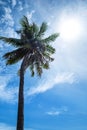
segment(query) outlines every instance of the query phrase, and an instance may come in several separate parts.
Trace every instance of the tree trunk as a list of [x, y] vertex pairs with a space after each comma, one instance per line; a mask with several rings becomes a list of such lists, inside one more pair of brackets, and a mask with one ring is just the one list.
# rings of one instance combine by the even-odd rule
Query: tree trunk
[[23, 64], [21, 65], [20, 74], [20, 80], [19, 89], [19, 93], [18, 97], [19, 95], [18, 100], [18, 110], [17, 121], [17, 125], [16, 130], [24, 130], [24, 73]]

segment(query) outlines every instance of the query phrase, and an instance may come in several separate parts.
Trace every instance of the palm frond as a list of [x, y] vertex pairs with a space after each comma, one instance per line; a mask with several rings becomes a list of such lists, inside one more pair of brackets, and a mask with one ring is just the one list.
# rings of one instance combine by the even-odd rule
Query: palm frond
[[55, 48], [54, 48], [50, 45], [46, 45], [46, 51], [51, 54], [54, 54], [55, 52]]
[[47, 29], [47, 23], [43, 22], [40, 28], [40, 31], [38, 33], [38, 37], [39, 37], [43, 36]]
[[30, 27], [29, 26], [28, 18], [25, 16], [20, 20], [20, 23], [23, 29]]
[[4, 55], [3, 54], [3, 58], [8, 59], [6, 61], [6, 65], [11, 65], [18, 62], [19, 61], [27, 54], [28, 50], [29, 49], [20, 48], [11, 52], [9, 52]]
[[19, 39], [13, 38], [9, 38], [0, 36], [0, 40], [1, 40], [14, 46], [17, 47], [23, 46], [25, 44]]
[[35, 73], [34, 70], [34, 65], [32, 63], [29, 67], [29, 68], [31, 72], [31, 76], [33, 77]]
[[33, 61], [34, 67], [37, 73], [37, 75], [41, 77], [42, 72], [42, 68], [43, 60], [42, 55], [38, 52], [37, 51], [33, 57]]
[[32, 26], [33, 30], [33, 33], [35, 33], [36, 37], [39, 31], [39, 28], [34, 22]]
[[59, 35], [59, 33], [54, 33], [56, 34], [53, 34], [46, 38], [41, 40], [42, 42], [47, 44], [56, 40], [56, 39]]
[[37, 75], [41, 77], [42, 72], [42, 68], [39, 63], [38, 61], [35, 65], [36, 70], [37, 74]]
[[[27, 51], [29, 52], [25, 55], [23, 60], [24, 64], [24, 73], [28, 67], [32, 66], [34, 61], [34, 56], [30, 53], [32, 52]], [[32, 67], [32, 69], [33, 69], [33, 68]]]
[[52, 62], [54, 59], [55, 58], [50, 57], [50, 54], [45, 52], [44, 54], [43, 54], [45, 58]]
[[45, 69], [49, 69], [49, 62], [47, 60], [45, 64], [43, 64], [43, 68]]

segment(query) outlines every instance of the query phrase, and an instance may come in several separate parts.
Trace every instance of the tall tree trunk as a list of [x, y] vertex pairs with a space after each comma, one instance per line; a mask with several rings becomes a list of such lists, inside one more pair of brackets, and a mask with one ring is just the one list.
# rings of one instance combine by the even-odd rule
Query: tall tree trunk
[[24, 130], [24, 73], [23, 64], [21, 65], [20, 74], [20, 78], [19, 91], [18, 104], [18, 109], [17, 122], [17, 126], [16, 130]]

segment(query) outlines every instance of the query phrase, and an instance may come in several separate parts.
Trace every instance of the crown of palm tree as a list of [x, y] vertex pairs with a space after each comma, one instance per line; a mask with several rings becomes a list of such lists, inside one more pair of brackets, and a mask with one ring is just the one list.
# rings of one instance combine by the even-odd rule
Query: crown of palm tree
[[29, 23], [27, 17], [25, 16], [21, 19], [20, 23], [21, 25], [21, 29], [17, 31], [16, 32], [20, 35], [20, 39], [13, 38], [9, 38], [0, 36], [0, 40], [4, 40], [3, 41], [16, 47], [17, 47], [17, 49], [7, 53], [3, 56], [6, 60], [6, 65], [10, 65], [16, 63], [21, 60], [23, 60], [24, 64], [24, 72], [29, 66], [31, 73], [31, 75], [34, 76], [35, 70], [40, 77], [42, 73], [42, 69], [48, 69], [49, 67], [49, 62], [54, 60], [51, 56], [54, 52], [55, 54], [55, 50], [49, 43], [54, 41], [59, 35], [58, 33], [53, 34], [46, 38], [43, 38], [44, 35], [47, 29], [47, 25], [44, 21], [42, 24], [40, 27], [40, 29], [35, 23], [31, 24]]

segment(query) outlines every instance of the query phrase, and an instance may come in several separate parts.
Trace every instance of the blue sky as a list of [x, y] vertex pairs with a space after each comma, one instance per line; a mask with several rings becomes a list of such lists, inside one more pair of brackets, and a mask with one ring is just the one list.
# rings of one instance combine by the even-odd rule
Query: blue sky
[[[45, 20], [48, 24], [48, 30], [45, 35], [48, 35], [55, 32], [59, 32], [60, 36], [52, 45], [56, 48], [56, 52], [54, 56], [56, 60], [50, 65], [50, 69], [43, 72], [42, 78], [37, 77], [31, 78], [30, 73], [27, 69], [25, 76], [25, 130], [87, 130], [87, 59], [86, 61], [87, 53], [87, 0], [28, 0], [0, 0], [0, 36], [13, 37], [18, 37], [15, 31], [19, 29], [20, 27], [19, 21], [22, 16], [25, 15], [27, 16], [30, 22], [36, 22], [39, 26]], [[17, 72], [20, 66], [20, 63], [10, 66], [5, 67], [5, 62], [2, 57], [3, 54], [9, 51], [15, 49], [5, 43], [0, 41], [0, 130], [15, 130], [16, 125], [17, 107], [17, 100], [19, 81], [19, 77], [17, 76]], [[78, 23], [71, 28], [72, 24], [70, 25], [65, 24], [67, 20], [72, 22], [71, 18]]]

